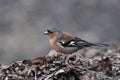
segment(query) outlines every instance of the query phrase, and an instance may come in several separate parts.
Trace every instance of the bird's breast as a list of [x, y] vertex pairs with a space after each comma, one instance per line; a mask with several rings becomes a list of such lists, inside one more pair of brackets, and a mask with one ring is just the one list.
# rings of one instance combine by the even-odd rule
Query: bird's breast
[[52, 39], [51, 41], [50, 39], [50, 43], [53, 48], [57, 51], [60, 52], [62, 50], [62, 46], [56, 41]]

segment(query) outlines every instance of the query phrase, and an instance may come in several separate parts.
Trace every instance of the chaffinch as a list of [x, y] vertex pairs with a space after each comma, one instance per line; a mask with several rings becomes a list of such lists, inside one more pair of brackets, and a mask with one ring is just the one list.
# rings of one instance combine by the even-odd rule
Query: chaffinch
[[50, 27], [52, 28], [48, 28], [47, 31], [44, 32], [44, 35], [48, 35], [49, 36], [49, 40], [50, 44], [52, 47], [53, 48], [58, 52], [60, 52], [65, 54], [68, 53], [66, 54], [71, 53], [73, 53], [79, 50], [80, 49], [87, 47], [96, 46], [102, 47], [105, 46], [110, 46], [107, 44], [96, 44], [88, 42], [84, 40], [82, 40], [82, 39], [72, 35], [73, 34], [65, 33], [67, 32], [62, 32], [62, 31], [54, 27]]

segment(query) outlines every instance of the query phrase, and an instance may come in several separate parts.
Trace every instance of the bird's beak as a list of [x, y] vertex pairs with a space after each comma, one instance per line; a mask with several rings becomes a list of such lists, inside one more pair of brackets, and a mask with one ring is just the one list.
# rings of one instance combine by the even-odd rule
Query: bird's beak
[[49, 33], [50, 32], [46, 31], [42, 34], [44, 35], [48, 35]]

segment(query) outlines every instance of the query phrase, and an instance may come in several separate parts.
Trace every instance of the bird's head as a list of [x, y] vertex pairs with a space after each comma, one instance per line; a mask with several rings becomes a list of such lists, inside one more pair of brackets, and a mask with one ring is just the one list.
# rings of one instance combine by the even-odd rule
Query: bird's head
[[61, 38], [62, 33], [61, 30], [58, 29], [54, 27], [51, 27], [47, 29], [44, 33], [44, 35], [48, 35], [51, 39], [55, 38], [57, 40], [60, 36]]

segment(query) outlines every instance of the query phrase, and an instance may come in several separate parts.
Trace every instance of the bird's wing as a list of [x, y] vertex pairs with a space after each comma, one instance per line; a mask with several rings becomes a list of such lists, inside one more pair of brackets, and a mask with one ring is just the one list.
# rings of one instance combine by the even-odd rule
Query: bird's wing
[[95, 45], [86, 41], [76, 37], [77, 38], [72, 39], [68, 41], [61, 40], [57, 40], [57, 42], [58, 42], [64, 47], [82, 47], [80, 48], [84, 47], [88, 47], [93, 45]]

